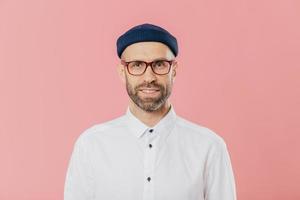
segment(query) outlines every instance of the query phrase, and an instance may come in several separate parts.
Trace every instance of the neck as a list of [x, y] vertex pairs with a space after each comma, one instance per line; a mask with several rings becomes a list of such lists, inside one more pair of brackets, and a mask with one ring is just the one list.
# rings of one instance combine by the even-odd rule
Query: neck
[[130, 100], [129, 107], [129, 108], [133, 115], [136, 117], [145, 124], [150, 127], [152, 127], [158, 123], [167, 113], [169, 110], [171, 105], [169, 101], [167, 99], [167, 102], [159, 109], [155, 111], [151, 112], [147, 112], [143, 110], [134, 103], [131, 101]]

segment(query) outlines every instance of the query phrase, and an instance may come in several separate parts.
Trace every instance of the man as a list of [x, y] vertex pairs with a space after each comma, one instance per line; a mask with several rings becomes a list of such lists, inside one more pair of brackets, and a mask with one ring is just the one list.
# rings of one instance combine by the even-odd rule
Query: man
[[132, 28], [119, 37], [117, 41], [117, 52], [121, 60], [117, 69], [121, 79], [126, 85], [127, 92], [129, 96], [129, 104], [124, 115], [110, 121], [92, 126], [82, 133], [75, 143], [67, 172], [64, 195], [65, 200], [236, 200], [235, 182], [229, 155], [224, 140], [214, 132], [209, 129], [186, 120], [175, 114], [174, 108], [168, 99], [171, 93], [178, 65], [175, 59], [178, 53], [178, 47], [176, 38], [163, 28], [152, 24], [142, 24]]

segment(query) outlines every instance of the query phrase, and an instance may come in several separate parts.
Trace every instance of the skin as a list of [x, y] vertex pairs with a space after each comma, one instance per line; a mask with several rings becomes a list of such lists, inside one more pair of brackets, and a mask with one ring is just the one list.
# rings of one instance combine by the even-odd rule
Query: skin
[[[129, 96], [129, 108], [132, 113], [147, 126], [152, 127], [160, 121], [168, 111], [170, 107], [169, 96], [171, 95], [172, 89], [176, 74], [176, 70], [178, 66], [177, 62], [172, 65], [169, 73], [165, 75], [158, 75], [153, 72], [150, 66], [148, 66], [144, 74], [140, 76], [134, 76], [129, 74], [125, 66], [120, 63], [117, 67], [118, 73], [122, 81], [125, 85]], [[169, 60], [176, 59], [169, 47], [162, 43], [158, 42], [139, 42], [128, 46], [122, 53], [121, 58], [126, 61], [140, 60], [150, 62], [157, 59], [162, 58]], [[160, 91], [150, 94], [141, 89], [154, 88]]]

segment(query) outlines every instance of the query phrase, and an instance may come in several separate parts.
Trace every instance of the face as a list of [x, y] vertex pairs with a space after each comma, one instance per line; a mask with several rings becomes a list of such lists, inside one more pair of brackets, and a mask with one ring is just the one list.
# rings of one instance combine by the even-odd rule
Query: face
[[[131, 101], [137, 106], [143, 110], [147, 112], [152, 112], [157, 110], [161, 108], [167, 101], [170, 95], [171, 95], [174, 78], [176, 74], [177, 63], [172, 65], [169, 73], [165, 75], [158, 75], [153, 72], [150, 66], [148, 66], [144, 74], [140, 76], [136, 76], [129, 74], [125, 66], [119, 64], [118, 70], [122, 80], [125, 82], [127, 91]], [[172, 60], [175, 58], [173, 53], [165, 44], [158, 42], [138, 42], [140, 43], [135, 43], [127, 47], [123, 52], [121, 58], [127, 62], [129, 61], [138, 60], [149, 62], [159, 59], [163, 59]]]

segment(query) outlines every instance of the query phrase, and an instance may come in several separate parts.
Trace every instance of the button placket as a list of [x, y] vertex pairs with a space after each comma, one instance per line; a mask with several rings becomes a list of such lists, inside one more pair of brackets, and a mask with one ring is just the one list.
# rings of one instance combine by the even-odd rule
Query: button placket
[[[151, 173], [153, 170], [154, 163], [155, 159], [155, 147], [154, 149], [155, 144], [153, 143], [155, 143], [153, 135], [146, 135], [146, 142], [145, 149], [146, 147], [145, 156], [145, 173], [151, 175]], [[149, 132], [151, 132], [152, 129], [150, 129]], [[151, 133], [148, 134], [153, 134]]]
[[149, 129], [148, 133], [149, 131], [148, 137], [149, 135], [148, 139], [149, 143], [148, 141], [148, 147], [151, 149], [153, 146], [153, 142], [155, 138], [156, 134], [154, 133], [154, 129]]
[[153, 182], [154, 180], [153, 175], [153, 171], [155, 163], [155, 143], [153, 135], [153, 129], [149, 129], [147, 134], [145, 136], [145, 147], [144, 174], [145, 179], [144, 190], [144, 200], [153, 200], [153, 195], [154, 197], [153, 190]]

